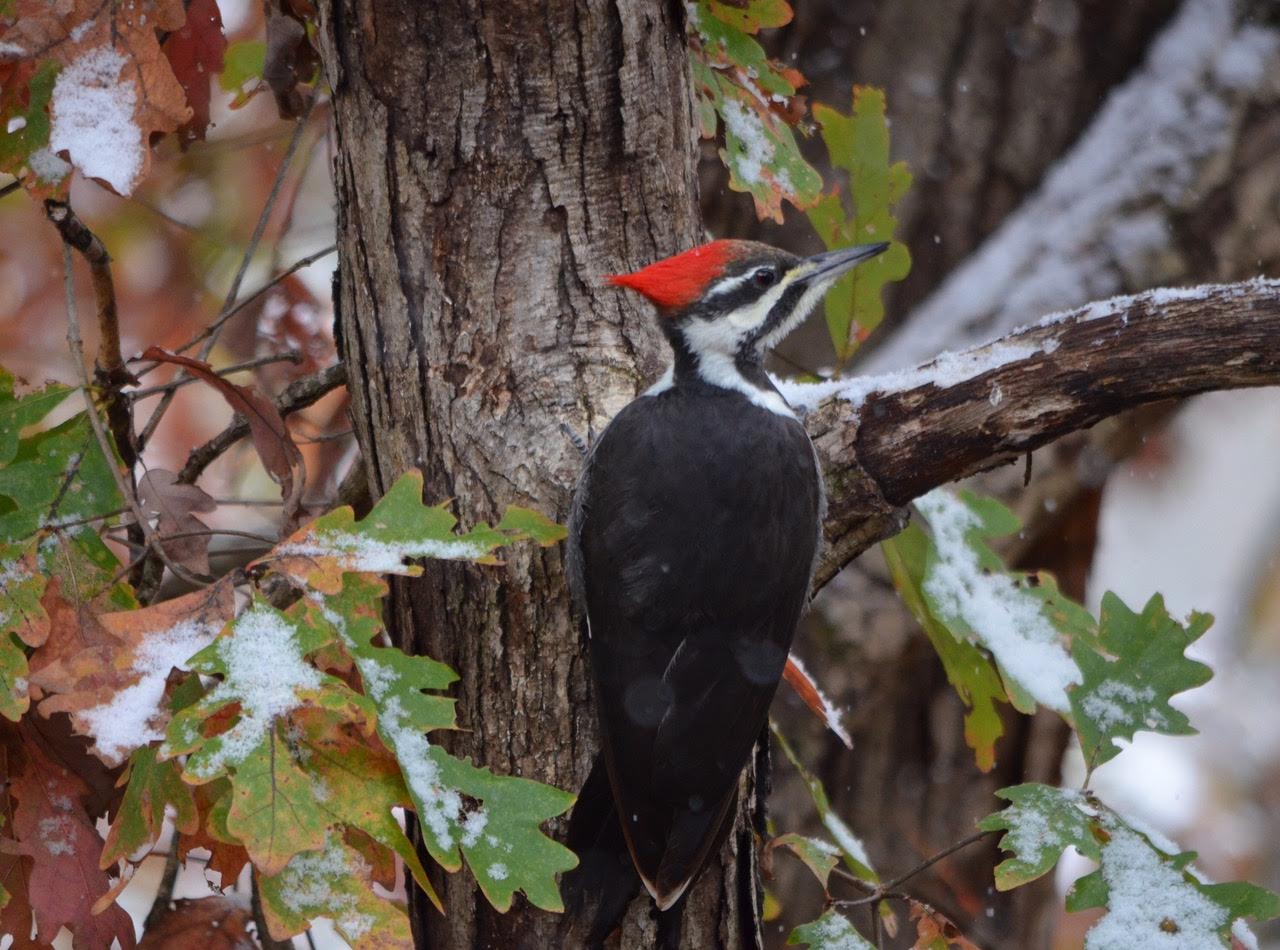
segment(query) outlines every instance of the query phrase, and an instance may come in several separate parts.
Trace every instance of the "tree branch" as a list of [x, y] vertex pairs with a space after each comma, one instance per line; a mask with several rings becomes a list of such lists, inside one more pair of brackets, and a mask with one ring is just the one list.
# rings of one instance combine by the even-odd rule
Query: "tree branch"
[[[311, 405], [328, 393], [346, 384], [347, 374], [345, 363], [337, 363], [318, 372], [296, 380], [285, 389], [275, 401], [276, 408], [285, 416]], [[249, 424], [243, 416], [237, 414], [227, 428], [204, 444], [192, 450], [187, 461], [177, 477], [177, 482], [181, 484], [192, 484], [213, 461], [250, 433]]]
[[1141, 404], [1216, 390], [1280, 384], [1280, 280], [1256, 280], [1239, 284], [1213, 285], [1182, 291], [1159, 290], [1085, 306], [956, 356], [946, 356], [917, 370], [882, 377], [786, 388], [791, 401], [827, 396], [806, 420], [828, 482], [829, 508], [824, 528], [829, 547], [818, 567], [815, 583], [818, 588], [867, 547], [900, 531], [905, 522], [902, 507], [936, 487], [1015, 459], [1064, 435]]

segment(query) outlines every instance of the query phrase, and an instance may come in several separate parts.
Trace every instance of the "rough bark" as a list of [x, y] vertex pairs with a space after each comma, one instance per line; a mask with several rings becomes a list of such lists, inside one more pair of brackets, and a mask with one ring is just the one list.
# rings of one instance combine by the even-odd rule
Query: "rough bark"
[[[682, 29], [677, 5], [603, 2], [508, 3], [329, 0], [321, 5], [325, 67], [334, 95], [341, 264], [338, 301], [351, 381], [354, 423], [375, 498], [409, 466], [423, 469], [429, 498], [451, 498], [465, 519], [493, 519], [509, 504], [529, 505], [563, 520], [580, 460], [562, 424], [585, 436], [598, 429], [659, 370], [658, 338], [646, 307], [602, 286], [603, 275], [635, 267], [694, 243], [700, 234], [694, 170], [695, 138]], [[435, 565], [422, 578], [393, 588], [390, 621], [399, 645], [441, 659], [457, 670], [459, 732], [447, 745], [484, 765], [572, 789], [580, 785], [596, 745], [586, 669], [570, 614], [559, 551], [515, 550], [501, 569]], [[439, 876], [447, 917], [414, 900], [413, 917], [420, 943], [438, 947], [553, 947], [554, 918], [518, 904], [507, 916], [493, 912], [465, 872]], [[690, 897], [687, 946], [738, 946], [750, 941], [757, 905], [749, 830], [740, 828], [721, 862]], [[624, 946], [645, 945], [646, 909], [637, 903]]]

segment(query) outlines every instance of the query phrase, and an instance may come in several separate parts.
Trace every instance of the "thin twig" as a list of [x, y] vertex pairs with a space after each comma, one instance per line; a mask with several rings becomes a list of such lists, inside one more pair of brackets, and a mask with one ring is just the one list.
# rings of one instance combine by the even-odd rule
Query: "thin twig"
[[[231, 529], [206, 528], [201, 530], [170, 533], [165, 534], [159, 539], [164, 542], [197, 537], [230, 536], [240, 537], [257, 541], [273, 546], [277, 543], [276, 539], [243, 530]], [[132, 544], [117, 536], [107, 533], [108, 538], [119, 543]]]
[[84, 363], [83, 344], [80, 335], [76, 306], [70, 246], [64, 242], [63, 249], [64, 279], [68, 327], [67, 338], [75, 370], [80, 379], [89, 422], [105, 459], [120, 492], [142, 533], [149, 552], [154, 552], [177, 577], [197, 586], [203, 586], [203, 581], [172, 561], [157, 542], [154, 532], [142, 511], [132, 488], [121, 469], [115, 462], [115, 454], [93, 401], [90, 385]]
[[[264, 233], [288, 169], [300, 142], [308, 118], [315, 102], [314, 97], [308, 104], [293, 133], [267, 198], [220, 310], [220, 314], [205, 336], [200, 356], [203, 361], [207, 359], [228, 319], [227, 312], [231, 310], [240, 291], [241, 285]], [[138, 437], [139, 451], [146, 446], [172, 402], [175, 392], [166, 393]], [[186, 376], [186, 372], [179, 372], [179, 378]]]
[[[346, 384], [347, 374], [345, 363], [338, 363], [318, 372], [294, 381], [275, 399], [275, 406], [283, 417], [313, 404], [330, 392]], [[184, 466], [177, 476], [177, 482], [181, 484], [193, 484], [206, 468], [233, 445], [250, 434], [249, 424], [242, 415], [237, 414], [230, 425], [216, 436], [204, 444], [192, 450]]]
[[1, 199], [21, 188], [23, 184], [23, 179], [17, 177], [14, 181], [0, 188], [0, 199]]
[[[298, 366], [302, 361], [302, 354], [297, 350], [290, 350], [284, 353], [268, 355], [229, 366], [215, 371], [216, 375], [225, 376], [281, 362], [289, 362]], [[179, 377], [167, 383], [134, 391], [129, 394], [134, 402], [196, 382], [197, 377]]]
[[879, 901], [888, 898], [910, 900], [909, 896], [897, 890], [902, 884], [958, 851], [995, 833], [990, 831], [978, 831], [956, 842], [921, 862], [910, 870], [884, 884], [876, 886], [867, 897], [851, 900], [833, 902], [838, 906], [855, 906]]

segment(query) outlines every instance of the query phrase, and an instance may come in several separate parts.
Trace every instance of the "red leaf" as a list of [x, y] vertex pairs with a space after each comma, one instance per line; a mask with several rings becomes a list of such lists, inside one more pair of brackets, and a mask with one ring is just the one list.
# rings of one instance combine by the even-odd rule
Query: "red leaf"
[[90, 790], [75, 774], [46, 757], [34, 735], [24, 726], [22, 730], [26, 763], [20, 774], [12, 780], [11, 793], [17, 800], [11, 828], [18, 841], [6, 843], [6, 849], [31, 857], [33, 866], [27, 883], [32, 907], [41, 939], [52, 939], [64, 925], [72, 931], [76, 946], [109, 947], [115, 939], [127, 950], [135, 945], [132, 921], [123, 909], [113, 904], [94, 915], [94, 905], [112, 889], [108, 875], [98, 867], [103, 845], [83, 804]]
[[301, 509], [301, 499], [305, 484], [305, 468], [302, 456], [279, 412], [271, 401], [251, 387], [237, 385], [216, 374], [209, 364], [200, 360], [173, 354], [157, 346], [151, 346], [141, 355], [141, 359], [175, 364], [185, 367], [190, 373], [216, 389], [233, 408], [247, 419], [253, 444], [269, 475], [281, 486], [284, 499], [283, 532], [289, 533], [295, 525]]
[[784, 670], [784, 678], [819, 720], [835, 734], [848, 749], [853, 747], [852, 739], [840, 720], [840, 712], [824, 695], [796, 657], [789, 655]]
[[187, 950], [196, 946], [207, 950], [239, 950], [257, 945], [249, 936], [248, 927], [254, 920], [248, 909], [224, 897], [211, 896], [201, 899], [183, 899], [175, 901], [172, 909], [162, 917], [156, 925], [148, 928], [139, 945], [139, 950]]
[[211, 85], [214, 75], [222, 71], [227, 43], [218, 6], [216, 0], [192, 0], [187, 9], [187, 19], [183, 27], [169, 36], [163, 45], [163, 50], [178, 80], [186, 94], [187, 102], [193, 111], [190, 119], [176, 131], [183, 148], [191, 141], [204, 139], [210, 120]]

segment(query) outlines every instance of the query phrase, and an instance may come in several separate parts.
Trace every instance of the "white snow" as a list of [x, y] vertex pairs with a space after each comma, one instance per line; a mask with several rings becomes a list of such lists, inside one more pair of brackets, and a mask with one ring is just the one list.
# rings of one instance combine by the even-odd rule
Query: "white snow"
[[1107, 828], [1111, 838], [1102, 850], [1101, 870], [1109, 890], [1108, 912], [1086, 935], [1085, 950], [1132, 950], [1135, 946], [1158, 950], [1219, 950], [1223, 945], [1216, 932], [1229, 922], [1227, 912], [1202, 894], [1165, 860], [1138, 834], [1116, 823]]
[[819, 946], [824, 950], [872, 950], [872, 946], [859, 934], [849, 920], [835, 911], [828, 911], [819, 921], [813, 931], [814, 935], [820, 942]]
[[853, 833], [849, 827], [833, 812], [829, 810], [822, 817], [822, 823], [832, 835], [843, 852], [868, 869], [873, 867], [863, 844]]
[[762, 178], [762, 170], [773, 158], [774, 150], [759, 116], [736, 100], [726, 99], [721, 110], [727, 132], [740, 141], [746, 151], [741, 151], [730, 146], [727, 150], [730, 163], [744, 183], [751, 185], [759, 183]]
[[13, 134], [26, 128], [27, 122], [26, 118], [21, 116], [16, 116], [9, 119], [6, 125], [6, 133]]
[[58, 183], [71, 172], [71, 165], [53, 153], [48, 147], [36, 150], [28, 156], [26, 162], [29, 169], [40, 181], [48, 183]]
[[163, 724], [165, 716], [162, 706], [166, 681], [172, 669], [187, 669], [186, 664], [191, 657], [212, 642], [221, 628], [218, 624], [184, 620], [167, 629], [150, 634], [135, 656], [131, 671], [140, 677], [136, 683], [116, 693], [110, 702], [87, 710], [79, 715], [94, 737], [98, 753], [111, 764], [118, 764], [138, 747], [164, 738]]
[[378, 923], [372, 915], [359, 912], [357, 896], [339, 887], [346, 880], [352, 878], [363, 881], [369, 877], [370, 868], [360, 855], [343, 845], [340, 837], [331, 832], [326, 833], [324, 848], [319, 851], [303, 853], [294, 857], [282, 874], [281, 897], [286, 906], [295, 913], [307, 917], [320, 914], [331, 918], [343, 934], [356, 943]]
[[51, 99], [52, 126], [49, 149], [54, 152], [67, 152], [72, 163], [86, 176], [101, 179], [122, 195], [130, 194], [144, 163], [144, 139], [134, 119], [138, 95], [134, 82], [121, 76], [127, 61], [123, 55], [107, 45], [81, 54], [58, 75]]
[[913, 365], [944, 349], [956, 349], [1002, 335], [1042, 313], [1077, 306], [1152, 279], [1147, 262], [1169, 250], [1173, 239], [1167, 226], [1156, 226], [1153, 209], [1163, 218], [1187, 201], [1199, 176], [1230, 141], [1235, 113], [1264, 79], [1277, 52], [1277, 31], [1237, 23], [1233, 0], [1187, 0], [1157, 39], [1145, 63], [1111, 95], [1076, 145], [1046, 176], [1040, 188], [911, 315], [904, 327], [866, 360], [865, 368], [872, 373]]
[[491, 878], [498, 881], [504, 880], [508, 877], [509, 872], [505, 864], [501, 863], [494, 863], [488, 867], [488, 873]]
[[298, 691], [320, 688], [322, 675], [301, 656], [293, 627], [272, 610], [255, 604], [235, 622], [230, 635], [217, 640], [219, 654], [227, 668], [226, 678], [209, 694], [209, 701], [237, 702], [241, 705], [240, 717], [232, 728], [218, 737], [220, 749], [200, 760], [201, 775], [214, 775], [224, 767], [238, 765], [261, 743], [275, 719], [285, 715], [300, 705]]
[[[1023, 343], [997, 342], [986, 346], [958, 353], [944, 352], [925, 366], [878, 375], [859, 376], [816, 383], [803, 383], [774, 378], [774, 382], [788, 404], [798, 408], [813, 409], [824, 400], [833, 396], [848, 401], [859, 408], [872, 393], [898, 393], [929, 384], [942, 388], [955, 385], [1019, 360], [1027, 359], [1040, 353], [1052, 352], [1051, 347]], [[994, 406], [1000, 399], [993, 399]]]
[[1082, 674], [1069, 653], [1060, 634], [1045, 616], [1040, 600], [1004, 574], [985, 572], [965, 535], [981, 524], [976, 514], [956, 496], [940, 488], [917, 500], [916, 505], [929, 524], [938, 559], [929, 567], [923, 587], [945, 613], [962, 619], [973, 631], [976, 640], [993, 654], [1004, 673], [1031, 695], [1038, 703], [1065, 715], [1071, 711], [1066, 688], [1083, 681]]
[[470, 560], [485, 556], [490, 549], [486, 544], [459, 540], [418, 539], [411, 541], [385, 542], [354, 534], [338, 532], [325, 532], [303, 541], [278, 546], [274, 551], [278, 556], [299, 557], [334, 558], [341, 561], [343, 572], [396, 573], [403, 570], [405, 560], [409, 558], [426, 558]]

